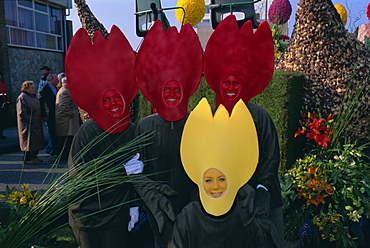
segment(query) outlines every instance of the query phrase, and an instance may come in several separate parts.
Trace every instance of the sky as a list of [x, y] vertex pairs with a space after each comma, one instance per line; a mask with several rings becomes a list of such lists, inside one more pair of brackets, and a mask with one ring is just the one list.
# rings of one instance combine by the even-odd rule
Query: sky
[[[95, 16], [105, 27], [109, 31], [112, 25], [117, 25], [126, 36], [135, 51], [138, 47], [142, 38], [136, 36], [135, 19], [135, 0], [85, 0], [88, 5]], [[345, 6], [348, 13], [348, 19], [346, 27], [349, 32], [353, 32], [355, 28], [364, 23], [368, 23], [370, 22], [367, 18], [366, 11], [367, 6], [370, 2], [370, 0], [332, 0], [334, 4], [342, 4]], [[73, 6], [67, 19], [73, 21], [73, 27], [75, 33], [81, 26], [75, 6]], [[292, 14], [289, 21], [289, 33], [293, 32], [293, 29], [295, 14], [299, 0], [290, 0], [292, 7]], [[166, 11], [166, 15], [169, 20], [171, 25], [180, 28], [180, 25], [176, 19], [173, 11]], [[177, 0], [161, 0], [162, 8], [176, 7]], [[269, 4], [273, 0], [268, 0]]]

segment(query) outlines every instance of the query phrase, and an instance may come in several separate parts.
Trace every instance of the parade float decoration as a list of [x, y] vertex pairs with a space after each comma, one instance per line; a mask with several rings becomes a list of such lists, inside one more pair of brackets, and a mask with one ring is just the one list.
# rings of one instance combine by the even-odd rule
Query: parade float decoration
[[184, 23], [182, 24], [188, 23], [193, 27], [202, 20], [206, 10], [205, 4], [203, 0], [179, 0], [176, 6], [181, 8], [176, 9], [176, 17], [179, 23]]
[[345, 7], [343, 6], [345, 5], [339, 4], [335, 4], [334, 6], [336, 10], [340, 16], [344, 26], [347, 24], [347, 12]]
[[[325, 0], [300, 0], [297, 6], [296, 21], [292, 37], [286, 50], [277, 62], [275, 69], [286, 71], [296, 71], [305, 74], [306, 78], [304, 98], [304, 103], [308, 108], [309, 111], [314, 112], [319, 108], [324, 118], [330, 114], [337, 115], [340, 110], [342, 102], [349, 100], [359, 93], [362, 100], [358, 102], [359, 110], [354, 115], [352, 120], [348, 124], [348, 131], [353, 134], [352, 138], [362, 143], [370, 142], [368, 134], [370, 130], [367, 119], [370, 113], [369, 102], [369, 90], [368, 83], [370, 72], [370, 50], [346, 30], [335, 9]], [[345, 96], [349, 99], [342, 99], [347, 91], [352, 93]]]
[[289, 0], [273, 0], [268, 12], [268, 18], [271, 23], [279, 25], [285, 24], [289, 19], [291, 15], [292, 11], [292, 7]]

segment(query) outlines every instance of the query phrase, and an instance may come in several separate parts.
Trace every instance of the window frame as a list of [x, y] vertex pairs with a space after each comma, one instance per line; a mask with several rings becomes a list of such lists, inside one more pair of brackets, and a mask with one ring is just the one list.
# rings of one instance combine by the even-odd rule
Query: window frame
[[[15, 25], [7, 24], [8, 20], [5, 14], [6, 25], [8, 37], [7, 42], [8, 46], [12, 46], [60, 52], [64, 52], [64, 33], [63, 24], [65, 17], [63, 14], [63, 8], [44, 2], [34, 0], [30, 0], [32, 7], [25, 6], [18, 3], [18, 0], [15, 0], [15, 12], [16, 18]], [[27, 28], [21, 27], [19, 11], [31, 11], [31, 23], [26, 23]], [[37, 15], [45, 15], [46, 18], [42, 17], [42, 19], [46, 19], [46, 23], [42, 25], [37, 25]], [[46, 12], [38, 9], [39, 5], [46, 6]], [[60, 14], [53, 15], [53, 11], [57, 10]], [[10, 5], [9, 6], [13, 12], [14, 6]], [[54, 22], [54, 26], [52, 26], [54, 17], [57, 17]], [[14, 20], [9, 19], [12, 23]], [[40, 39], [43, 35], [45, 38]]]

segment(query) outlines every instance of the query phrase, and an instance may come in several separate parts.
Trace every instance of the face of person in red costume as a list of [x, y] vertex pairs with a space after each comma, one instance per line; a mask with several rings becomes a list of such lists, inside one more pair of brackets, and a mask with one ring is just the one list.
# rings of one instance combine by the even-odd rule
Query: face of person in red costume
[[103, 107], [104, 109], [108, 114], [109, 115], [114, 118], [117, 118], [121, 116], [124, 110], [124, 106], [125, 104], [122, 96], [118, 91], [111, 89], [107, 91], [106, 91], [103, 96]]
[[241, 88], [240, 82], [233, 76], [229, 76], [225, 78], [221, 84], [221, 92], [224, 99], [229, 100], [236, 100], [239, 95]]
[[163, 91], [163, 98], [165, 103], [170, 106], [176, 106], [179, 102], [181, 99], [182, 95], [182, 91], [180, 85], [177, 81], [171, 80], [165, 84]]
[[224, 195], [227, 189], [227, 183], [226, 176], [219, 170], [214, 168], [210, 168], [204, 173], [203, 186], [205, 191], [207, 195], [211, 196], [213, 198], [218, 198]]

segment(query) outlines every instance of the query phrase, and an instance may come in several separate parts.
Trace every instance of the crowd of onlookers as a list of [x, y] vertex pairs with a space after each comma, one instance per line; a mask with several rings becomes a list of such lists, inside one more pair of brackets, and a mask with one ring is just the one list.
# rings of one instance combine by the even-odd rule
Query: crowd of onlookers
[[[80, 125], [80, 121], [78, 108], [72, 99], [68, 89], [68, 85], [66, 76], [64, 72], [57, 74], [50, 73], [51, 69], [45, 65], [40, 68], [42, 74], [38, 86], [32, 81], [26, 81], [22, 83], [21, 92], [16, 101], [17, 124], [18, 128], [20, 146], [21, 150], [25, 152], [24, 159], [25, 163], [38, 163], [44, 161], [37, 157], [39, 151], [45, 149], [46, 153], [53, 157], [58, 157], [62, 160], [67, 160], [69, 150], [73, 137], [77, 132]], [[48, 130], [49, 138], [48, 143], [45, 145], [43, 129], [44, 122]]]

